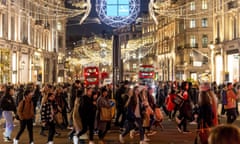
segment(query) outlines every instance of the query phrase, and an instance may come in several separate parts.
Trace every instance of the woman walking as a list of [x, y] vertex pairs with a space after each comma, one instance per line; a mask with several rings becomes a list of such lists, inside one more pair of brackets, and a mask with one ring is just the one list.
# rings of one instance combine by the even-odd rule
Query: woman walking
[[143, 126], [143, 119], [144, 115], [143, 115], [146, 108], [145, 105], [144, 105], [139, 93], [139, 89], [137, 86], [133, 88], [133, 96], [130, 97], [130, 101], [128, 106], [127, 115], [127, 120], [124, 126], [125, 128], [123, 132], [119, 135], [119, 139], [120, 143], [124, 143], [124, 141], [123, 137], [129, 133], [130, 131], [131, 130], [135, 128], [135, 123], [138, 128], [140, 133], [140, 144], [149, 144], [145, 141], [144, 140], [144, 130], [142, 126]]
[[99, 140], [99, 144], [104, 144], [104, 141], [103, 140], [108, 130], [110, 129], [111, 121], [102, 121], [100, 120], [100, 116], [101, 108], [104, 108], [111, 109], [111, 108], [114, 104], [115, 103], [110, 103], [112, 102], [108, 99], [107, 95], [108, 97], [108, 92], [106, 88], [102, 88], [101, 92], [102, 92], [101, 96], [98, 98], [97, 102], [97, 106], [98, 112], [97, 119], [98, 123], [97, 121], [98, 132]]
[[[191, 132], [187, 129], [187, 120], [192, 118], [192, 109], [189, 97], [188, 91], [189, 87], [188, 82], [183, 82], [181, 86], [181, 91], [182, 89], [181, 94], [183, 95], [181, 95], [184, 101], [182, 105], [179, 109], [179, 116], [177, 117], [180, 121], [180, 124], [179, 122], [177, 128], [179, 132], [187, 133]], [[182, 129], [183, 127], [183, 131]]]
[[24, 93], [24, 98], [21, 102], [20, 100], [19, 107], [18, 105], [17, 111], [20, 121], [20, 128], [18, 133], [17, 134], [16, 138], [14, 140], [14, 144], [18, 144], [19, 142], [20, 137], [24, 131], [27, 125], [27, 128], [29, 136], [29, 142], [30, 144], [34, 144], [33, 139], [33, 128], [34, 110], [34, 105], [32, 101], [33, 93], [34, 92], [30, 90], [26, 90]]
[[52, 93], [48, 93], [47, 97], [47, 101], [42, 105], [41, 116], [42, 125], [45, 127], [48, 127], [49, 132], [48, 133], [48, 140], [47, 144], [53, 144], [53, 140], [56, 130], [55, 131], [54, 115], [54, 110], [55, 104], [54, 99], [55, 101], [55, 95]]
[[5, 119], [5, 130], [3, 134], [4, 142], [12, 142], [11, 137], [12, 132], [14, 128], [13, 121], [13, 117], [12, 112], [16, 113], [16, 107], [15, 103], [13, 99], [14, 91], [14, 87], [12, 86], [7, 86], [6, 89], [5, 93], [1, 100], [0, 107], [1, 107], [3, 112], [3, 116]]

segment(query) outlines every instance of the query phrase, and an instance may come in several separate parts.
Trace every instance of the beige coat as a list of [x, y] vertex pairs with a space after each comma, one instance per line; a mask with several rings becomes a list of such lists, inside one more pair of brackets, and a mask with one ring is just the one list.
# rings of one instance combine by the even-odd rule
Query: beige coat
[[80, 131], [82, 129], [82, 125], [81, 118], [79, 114], [80, 99], [79, 97], [76, 97], [73, 110], [73, 125], [76, 131]]

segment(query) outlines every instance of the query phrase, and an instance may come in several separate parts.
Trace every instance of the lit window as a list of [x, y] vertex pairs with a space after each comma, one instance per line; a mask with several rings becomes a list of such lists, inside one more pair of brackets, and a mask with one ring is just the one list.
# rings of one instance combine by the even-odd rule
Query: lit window
[[196, 39], [195, 35], [191, 35], [190, 38], [190, 47], [196, 47]]
[[191, 19], [190, 22], [190, 28], [195, 28], [196, 26], [196, 20], [195, 19]]
[[192, 11], [196, 9], [195, 4], [195, 2], [190, 2], [190, 10]]
[[61, 31], [62, 30], [62, 26], [61, 22], [57, 22], [57, 30]]
[[137, 68], [137, 64], [135, 63], [133, 63], [133, 69], [136, 69]]
[[208, 25], [208, 19], [207, 18], [203, 18], [202, 21], [202, 27], [207, 27]]
[[202, 0], [202, 9], [207, 9], [208, 7], [207, 0]]
[[129, 4], [129, 0], [108, 0], [106, 1], [107, 5], [106, 14], [108, 16], [114, 16], [112, 17], [119, 16], [129, 16], [130, 11]]

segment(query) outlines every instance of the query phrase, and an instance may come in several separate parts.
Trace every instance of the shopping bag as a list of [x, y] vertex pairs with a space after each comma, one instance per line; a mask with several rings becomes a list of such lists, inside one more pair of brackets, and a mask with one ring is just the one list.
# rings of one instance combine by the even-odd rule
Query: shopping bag
[[111, 121], [112, 119], [112, 109], [110, 108], [101, 107], [100, 110], [100, 121]]

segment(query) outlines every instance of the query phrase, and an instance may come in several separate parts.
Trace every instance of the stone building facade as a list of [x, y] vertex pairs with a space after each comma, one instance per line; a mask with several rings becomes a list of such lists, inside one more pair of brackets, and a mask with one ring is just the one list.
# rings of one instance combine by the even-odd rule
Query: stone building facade
[[63, 76], [61, 71], [65, 69], [62, 62], [64, 57], [65, 43], [65, 28], [66, 18], [62, 14], [64, 10], [64, 1], [56, 0], [49, 0], [47, 4], [45, 1], [17, 0], [19, 1], [5, 0], [1, 0], [0, 3], [0, 66], [1, 70], [0, 75], [0, 83], [20, 83], [37, 82], [42, 83], [49, 82], [51, 83], [61, 81]]

